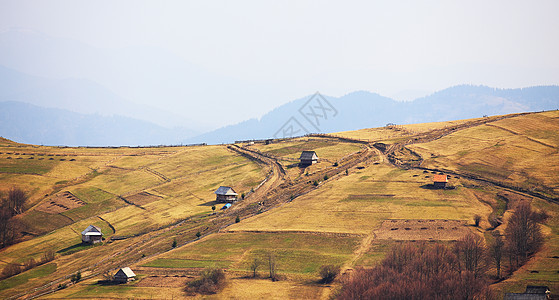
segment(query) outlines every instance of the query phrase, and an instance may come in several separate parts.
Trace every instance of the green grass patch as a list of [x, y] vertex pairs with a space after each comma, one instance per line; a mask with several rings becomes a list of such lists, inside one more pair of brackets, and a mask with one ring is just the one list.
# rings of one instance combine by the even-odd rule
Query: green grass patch
[[14, 287], [25, 283], [29, 281], [29, 279], [34, 278], [47, 276], [51, 274], [56, 271], [57, 267], [56, 263], [50, 263], [45, 265], [39, 266], [27, 271], [7, 279], [0, 281], [0, 291]]
[[203, 268], [208, 267], [227, 268], [234, 262], [225, 260], [205, 260], [183, 259], [171, 259], [162, 258], [149, 262], [141, 266], [147, 267], [164, 268]]

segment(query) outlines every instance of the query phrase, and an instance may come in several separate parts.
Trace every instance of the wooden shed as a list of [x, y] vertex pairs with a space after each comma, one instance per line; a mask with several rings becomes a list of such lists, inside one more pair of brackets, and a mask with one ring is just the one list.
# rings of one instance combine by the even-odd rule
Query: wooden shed
[[238, 195], [233, 189], [233, 188], [226, 186], [221, 186], [214, 192], [216, 195], [216, 201], [219, 203], [231, 203], [236, 201], [237, 199], [237, 195]]
[[130, 281], [135, 280], [136, 275], [135, 274], [129, 267], [125, 267], [120, 269], [115, 273], [114, 277], [114, 281], [118, 283], [126, 283]]
[[445, 188], [447, 183], [448, 183], [448, 176], [446, 175], [442, 175], [438, 174], [433, 176], [433, 184], [435, 188], [445, 189], [443, 188]]
[[102, 238], [103, 234], [98, 226], [90, 225], [81, 233], [82, 237], [82, 242], [85, 243], [89, 243], [93, 244], [95, 243], [102, 242]]
[[306, 166], [314, 164], [318, 162], [318, 157], [315, 151], [303, 151], [300, 156], [300, 165], [302, 166]]

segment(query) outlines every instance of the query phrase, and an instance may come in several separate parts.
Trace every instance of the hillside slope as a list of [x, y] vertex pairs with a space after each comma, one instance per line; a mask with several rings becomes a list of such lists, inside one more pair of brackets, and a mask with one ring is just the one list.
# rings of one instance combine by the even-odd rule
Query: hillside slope
[[[46, 293], [43, 298], [115, 298], [184, 297], [183, 287], [203, 267], [219, 267], [227, 270], [228, 285], [217, 297], [282, 298], [328, 298], [339, 284], [319, 285], [317, 271], [324, 264], [340, 265], [346, 274], [356, 267], [375, 265], [392, 245], [401, 241], [425, 241], [450, 243], [470, 232], [490, 239], [493, 228], [489, 219], [506, 220], [519, 200], [529, 200], [537, 210], [545, 210], [551, 217], [542, 228], [546, 236], [544, 247], [523, 267], [492, 288], [498, 292], [521, 292], [527, 284], [548, 285], [555, 294], [559, 287], [555, 274], [559, 266], [559, 225], [559, 206], [554, 199], [559, 180], [554, 174], [559, 160], [556, 142], [559, 112], [519, 114], [448, 122], [385, 127], [250, 144], [191, 147], [95, 149], [24, 146], [4, 146], [0, 148], [0, 182], [19, 182], [31, 195], [32, 207], [21, 217], [39, 235], [0, 251], [0, 261], [21, 263], [50, 249], [58, 252], [54, 261], [0, 282], [0, 295], [6, 297]], [[247, 197], [229, 208], [212, 215], [213, 191], [218, 185], [231, 185]], [[102, 285], [103, 272], [120, 266], [131, 266], [139, 279], [124, 286]], [[78, 247], [79, 231], [89, 224], [98, 224], [106, 234], [106, 242], [96, 247]], [[248, 279], [252, 262], [274, 256], [281, 282], [266, 281], [265, 267], [258, 269], [260, 279]], [[66, 192], [85, 202], [84, 206], [61, 211], [48, 211], [48, 203], [68, 197]], [[320, 158], [319, 163], [301, 169], [296, 163], [302, 150], [314, 150]], [[452, 175], [448, 183], [455, 189], [438, 190], [429, 188], [434, 175], [442, 171]], [[69, 282], [68, 276], [80, 269], [85, 280], [60, 291], [55, 285]], [[472, 220], [475, 213], [482, 216], [481, 226], [475, 227]], [[37, 160], [41, 157], [55, 157], [54, 161]]]

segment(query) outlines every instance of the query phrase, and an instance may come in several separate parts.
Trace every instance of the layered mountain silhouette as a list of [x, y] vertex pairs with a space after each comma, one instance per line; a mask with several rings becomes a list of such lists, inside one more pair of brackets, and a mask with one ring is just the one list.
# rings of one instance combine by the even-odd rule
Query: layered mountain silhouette
[[413, 101], [401, 102], [373, 93], [362, 91], [354, 92], [338, 98], [318, 95], [313, 95], [290, 102], [275, 109], [263, 116], [260, 120], [252, 119], [216, 130], [184, 141], [186, 142], [226, 143], [238, 140], [273, 138], [303, 135], [309, 133], [326, 133], [384, 126], [389, 123], [398, 124], [406, 124], [445, 121], [481, 117], [485, 115], [497, 115], [513, 113], [559, 109], [559, 86], [543, 86], [515, 89], [499, 89], [483, 86], [460, 85], [446, 89]]

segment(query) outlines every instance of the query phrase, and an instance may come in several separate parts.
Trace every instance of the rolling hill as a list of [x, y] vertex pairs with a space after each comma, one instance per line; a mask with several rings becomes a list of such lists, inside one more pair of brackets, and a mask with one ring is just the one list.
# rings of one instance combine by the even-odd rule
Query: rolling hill
[[[470, 232], [490, 241], [495, 228], [491, 220], [507, 221], [517, 201], [528, 200], [536, 210], [547, 212], [550, 217], [542, 227], [545, 237], [544, 247], [522, 267], [491, 287], [498, 293], [523, 291], [527, 284], [550, 286], [554, 295], [559, 289], [556, 273], [559, 269], [559, 183], [557, 179], [559, 111], [523, 113], [442, 122], [387, 126], [272, 141], [208, 146], [140, 148], [83, 148], [38, 146], [0, 142], [0, 194], [15, 185], [25, 190], [30, 197], [24, 213], [16, 217], [23, 227], [20, 242], [0, 250], [0, 268], [15, 264], [23, 264], [31, 258], [39, 261], [46, 252], [55, 251], [54, 259], [9, 278], [0, 281], [0, 296], [4, 298], [22, 298], [37, 296], [44, 299], [145, 298], [177, 298], [185, 296], [183, 287], [205, 267], [225, 268], [228, 284], [216, 297], [295, 299], [308, 298], [328, 299], [340, 285], [339, 280], [329, 285], [318, 284], [318, 269], [325, 264], [339, 265], [345, 275], [356, 268], [375, 266], [393, 245], [406, 241], [427, 241], [435, 243], [451, 243]], [[103, 285], [104, 274], [129, 265], [137, 275], [136, 281], [123, 285]], [[265, 260], [274, 255], [281, 281], [275, 283], [266, 278], [264, 265], [259, 270], [260, 278], [250, 278], [252, 262]], [[213, 193], [221, 185], [232, 186], [244, 199], [222, 211]], [[80, 232], [90, 224], [100, 226], [106, 241], [94, 246], [80, 245]], [[298, 166], [298, 157], [302, 150], [314, 150], [320, 158], [319, 163], [303, 168]], [[450, 174], [449, 184], [454, 188], [440, 190], [428, 188], [435, 174]], [[83, 280], [70, 284], [70, 276], [80, 270]], [[479, 227], [472, 225], [475, 214], [483, 216]]]

